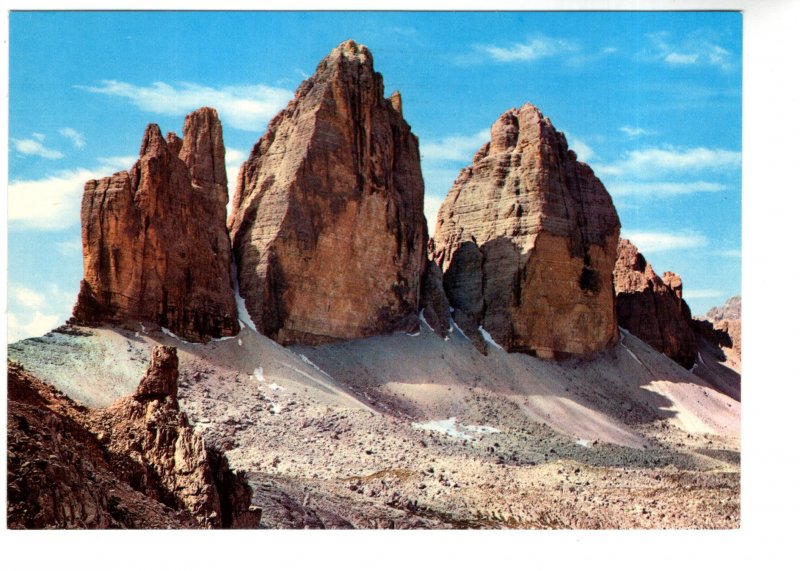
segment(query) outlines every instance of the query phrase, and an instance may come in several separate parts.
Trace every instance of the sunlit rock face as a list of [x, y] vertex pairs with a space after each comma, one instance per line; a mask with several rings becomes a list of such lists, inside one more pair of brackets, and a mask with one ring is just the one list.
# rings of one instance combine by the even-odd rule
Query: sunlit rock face
[[462, 170], [441, 207], [436, 222], [434, 259], [444, 271], [443, 285], [452, 306], [460, 313], [462, 329], [482, 326], [504, 349], [535, 354], [547, 358], [587, 354], [606, 348], [618, 340], [612, 277], [620, 225], [611, 197], [588, 165], [578, 161], [565, 138], [535, 106], [529, 104], [504, 112], [491, 128], [491, 138], [475, 155], [471, 165]]
[[86, 183], [81, 208], [84, 273], [78, 300], [73, 311], [74, 321], [87, 324], [146, 321], [156, 323], [189, 340], [198, 341], [236, 334], [239, 330], [236, 306], [230, 273], [231, 250], [225, 222], [228, 195], [222, 128], [215, 109], [201, 108], [186, 117], [182, 139], [172, 132], [164, 138], [158, 126], [152, 123], [145, 130], [139, 158], [130, 170]]
[[293, 100], [273, 120], [241, 169], [229, 224], [237, 267], [240, 291], [250, 315], [258, 330], [281, 343], [315, 344], [416, 328], [422, 279], [425, 270], [427, 233], [423, 210], [423, 187], [417, 138], [403, 118], [399, 93], [385, 99], [381, 74], [374, 72], [372, 56], [366, 47], [347, 40], [322, 60], [313, 76], [300, 85]]

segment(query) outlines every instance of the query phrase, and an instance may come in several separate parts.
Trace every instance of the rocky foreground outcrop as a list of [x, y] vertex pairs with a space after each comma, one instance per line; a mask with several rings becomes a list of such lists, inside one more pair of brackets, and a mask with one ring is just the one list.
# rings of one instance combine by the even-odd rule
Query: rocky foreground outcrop
[[8, 366], [9, 388], [8, 525], [12, 528], [249, 528], [258, 526], [260, 509], [250, 507], [252, 492], [244, 475], [230, 471], [225, 456], [215, 450], [206, 448], [202, 438], [194, 432], [177, 403], [178, 359], [174, 348], [157, 346], [153, 349], [151, 363], [135, 394], [121, 399], [106, 409], [86, 409], [12, 363]]
[[258, 330], [284, 344], [297, 343], [312, 344], [368, 336], [415, 327], [425, 262], [427, 234], [423, 210], [423, 185], [417, 139], [404, 119], [399, 93], [385, 99], [382, 76], [374, 71], [372, 56], [367, 48], [350, 40], [341, 44], [322, 60], [313, 76], [301, 83], [291, 103], [273, 119], [241, 169], [229, 224], [238, 272], [240, 294], [245, 298], [247, 310]]
[[230, 273], [230, 243], [225, 224], [228, 196], [222, 128], [215, 110], [202, 107], [186, 117], [183, 130], [184, 140], [170, 132], [165, 140], [158, 126], [152, 123], [145, 130], [139, 158], [131, 170], [86, 183], [81, 210], [84, 274], [78, 299], [73, 311], [74, 323], [89, 324], [145, 321], [156, 323], [191, 341], [199, 341], [236, 334], [238, 330], [237, 312]]
[[629, 240], [623, 238], [619, 241], [617, 261], [614, 270], [617, 316], [619, 325], [688, 369], [694, 364], [698, 349], [692, 325], [690, 308], [682, 298], [682, 279], [676, 274], [668, 271], [660, 278], [645, 258]]
[[476, 154], [471, 165], [462, 170], [438, 212], [434, 243], [434, 259], [444, 271], [443, 283], [457, 322], [467, 334], [485, 329], [504, 349], [532, 353], [545, 358], [592, 353], [618, 341], [612, 280], [620, 223], [610, 196], [589, 166], [577, 160], [575, 153], [568, 148], [566, 139], [535, 106], [529, 104], [507, 111], [492, 125], [491, 138]]

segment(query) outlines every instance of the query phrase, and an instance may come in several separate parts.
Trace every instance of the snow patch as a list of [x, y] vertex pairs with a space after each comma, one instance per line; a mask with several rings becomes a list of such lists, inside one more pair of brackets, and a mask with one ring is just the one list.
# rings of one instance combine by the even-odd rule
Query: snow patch
[[699, 364], [706, 365], [699, 351], [697, 354], [697, 358], [699, 362]]
[[247, 327], [257, 332], [257, 330], [246, 308], [245, 301], [241, 296], [239, 290], [238, 275], [238, 271], [234, 262], [232, 262], [231, 267], [232, 279], [235, 298], [239, 318], [238, 320], [241, 327]]
[[262, 381], [263, 382], [265, 380], [263, 374], [263, 367], [260, 366], [253, 370], [253, 375], [258, 381]]
[[574, 443], [578, 445], [586, 448], [590, 448], [591, 444], [588, 440], [584, 439], [577, 439]]
[[270, 384], [269, 387], [272, 391], [285, 391], [286, 389], [274, 382]]
[[454, 328], [464, 337], [466, 338], [466, 336], [459, 326], [457, 324], [452, 318], [449, 319], [450, 325], [449, 332], [452, 332]]
[[434, 331], [434, 330], [429, 324], [426, 320], [424, 316], [424, 310], [419, 311], [419, 321], [422, 323], [432, 331]]
[[300, 353], [299, 356], [301, 360], [305, 363], [309, 365], [322, 374], [331, 379], [333, 379], [328, 373], [324, 371], [309, 359], [305, 355]]
[[644, 366], [642, 362], [625, 344], [625, 338], [630, 334], [626, 329], [619, 327], [621, 334], [620, 344], [635, 361], [641, 365]]
[[238, 339], [237, 341], [239, 346], [242, 346], [243, 342], [242, 344], [242, 339]]
[[451, 417], [447, 419], [437, 420], [433, 420], [422, 423], [412, 423], [412, 428], [416, 429], [442, 433], [455, 438], [468, 441], [472, 440], [476, 435], [483, 434], [499, 433], [501, 431], [494, 427], [483, 425], [465, 425], [457, 424], [457, 417]]
[[190, 342], [183, 339], [166, 328], [165, 327], [161, 327], [161, 331], [165, 334], [185, 344], [196, 345], [202, 345], [202, 343], [200, 343]]
[[500, 345], [496, 343], [488, 332], [481, 326], [479, 326], [479, 330], [484, 341], [502, 351], [505, 352], [505, 351]]
[[413, 333], [406, 333], [406, 335], [412, 337], [416, 337], [420, 335], [420, 331], [416, 331], [418, 332], [411, 334]]

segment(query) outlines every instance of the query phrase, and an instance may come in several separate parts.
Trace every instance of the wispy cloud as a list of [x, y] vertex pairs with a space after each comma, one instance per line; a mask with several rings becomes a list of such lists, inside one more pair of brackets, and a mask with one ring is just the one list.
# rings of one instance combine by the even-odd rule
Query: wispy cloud
[[40, 309], [47, 303], [44, 295], [33, 290], [22, 286], [11, 286], [9, 292], [15, 301], [27, 309]]
[[723, 257], [734, 258], [741, 258], [742, 254], [740, 249], [726, 249], [724, 250], [719, 250], [715, 252], [715, 254]]
[[113, 80], [101, 81], [99, 86], [77, 86], [87, 91], [127, 99], [141, 110], [168, 115], [182, 115], [202, 106], [210, 106], [217, 109], [225, 126], [243, 130], [260, 132], [264, 130], [268, 121], [282, 109], [294, 94], [288, 89], [260, 84], [225, 86], [218, 88], [183, 82], [173, 85], [163, 82], [156, 82], [148, 86], [140, 86]]
[[80, 149], [85, 148], [86, 142], [85, 137], [80, 133], [74, 129], [70, 127], [66, 127], [59, 130], [59, 133], [66, 138], [70, 140], [75, 148]]
[[682, 250], [707, 246], [709, 242], [708, 238], [698, 232], [692, 231], [686, 231], [677, 233], [640, 231], [624, 231], [624, 236], [636, 245], [639, 250], [646, 253], [658, 252], [672, 250]]
[[723, 297], [725, 295], [723, 291], [715, 289], [692, 289], [688, 288], [683, 290], [683, 297], [686, 299], [703, 299]]
[[78, 254], [82, 254], [82, 243], [80, 238], [62, 241], [56, 243], [55, 246], [58, 252], [64, 256], [72, 256]]
[[640, 196], [657, 197], [685, 195], [704, 192], [721, 192], [727, 188], [720, 183], [700, 181], [674, 182], [659, 181], [661, 182], [625, 182], [609, 181], [606, 186], [613, 196], [617, 197], [628, 196]]
[[691, 172], [711, 170], [725, 170], [739, 167], [741, 163], [741, 152], [723, 149], [711, 149], [704, 147], [684, 148], [665, 147], [639, 149], [627, 153], [620, 161], [606, 165], [596, 165], [595, 170], [602, 175], [625, 176], [631, 175], [637, 177], [653, 179], [668, 172]]
[[539, 36], [523, 42], [519, 42], [502, 45], [480, 45], [476, 48], [495, 61], [506, 63], [513, 62], [528, 62], [568, 52], [573, 52], [577, 50], [577, 46], [572, 42], [562, 39]]
[[135, 161], [135, 157], [111, 157], [98, 160], [98, 165], [92, 169], [82, 168], [58, 171], [43, 178], [11, 181], [8, 187], [8, 220], [10, 229], [19, 228], [46, 230], [59, 230], [78, 225], [80, 221], [80, 204], [85, 182], [92, 179], [98, 179], [111, 174], [115, 171], [130, 167]]
[[682, 38], [674, 39], [669, 33], [665, 32], [647, 35], [651, 46], [640, 54], [644, 59], [663, 62], [671, 67], [682, 67], [698, 65], [716, 67], [725, 70], [731, 69], [733, 62], [733, 54], [728, 50], [713, 42], [705, 31], [696, 31]]
[[569, 148], [575, 152], [579, 160], [585, 162], [590, 160], [596, 156], [594, 149], [581, 139], [573, 136], [568, 132], [565, 131], [564, 134], [568, 141]]
[[437, 196], [425, 196], [424, 201], [424, 212], [426, 219], [430, 236], [434, 235], [439, 210], [443, 201], [443, 199]]
[[64, 154], [59, 151], [45, 147], [43, 143], [45, 136], [38, 133], [34, 133], [33, 138], [27, 139], [11, 139], [12, 144], [17, 152], [23, 155], [32, 156], [38, 156], [47, 159], [53, 160], [62, 158]]
[[618, 129], [630, 138], [637, 138], [641, 136], [653, 135], [657, 132], [643, 128], [641, 127], [623, 126]]
[[8, 329], [8, 342], [12, 343], [19, 340], [27, 338], [40, 336], [52, 330], [65, 321], [56, 314], [43, 313], [39, 311], [34, 311], [33, 315], [24, 314], [20, 314], [9, 312], [7, 321]]
[[456, 161], [464, 163], [470, 162], [472, 157], [485, 142], [489, 141], [491, 136], [489, 128], [472, 135], [456, 135], [447, 137], [420, 145], [420, 150], [423, 161], [435, 162], [450, 161]]
[[76, 297], [77, 291], [67, 292], [54, 283], [39, 284], [36, 290], [18, 283], [10, 283], [9, 288], [8, 335], [8, 342], [14, 342], [21, 339], [43, 335], [66, 321]]

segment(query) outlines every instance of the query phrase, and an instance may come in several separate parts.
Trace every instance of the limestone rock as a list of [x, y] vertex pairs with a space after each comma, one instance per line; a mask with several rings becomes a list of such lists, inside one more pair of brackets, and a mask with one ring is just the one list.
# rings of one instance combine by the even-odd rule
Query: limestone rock
[[282, 343], [313, 344], [416, 328], [422, 277], [425, 268], [427, 233], [423, 210], [423, 188], [417, 139], [403, 118], [399, 94], [384, 99], [382, 76], [374, 71], [369, 49], [350, 40], [340, 45], [322, 60], [313, 76], [300, 85], [293, 100], [273, 120], [241, 169], [229, 224], [238, 272], [240, 293], [258, 330]]
[[435, 262], [429, 261], [427, 265], [422, 287], [421, 300], [422, 314], [426, 322], [439, 336], [444, 337], [447, 333], [450, 327], [449, 322], [450, 318], [449, 303], [444, 290], [443, 283], [443, 278], [441, 270]]
[[644, 257], [631, 242], [624, 238], [619, 241], [618, 255], [614, 272], [618, 324], [688, 369], [694, 364], [697, 352], [697, 346], [691, 324], [691, 312], [682, 298], [682, 283], [679, 275], [669, 272], [665, 273], [663, 281], [654, 271]]
[[563, 136], [535, 106], [529, 104], [507, 111], [492, 125], [491, 138], [476, 154], [471, 165], [462, 170], [441, 207], [437, 217], [434, 259], [444, 270], [444, 288], [452, 306], [466, 317], [459, 323], [463, 330], [470, 320], [484, 328], [506, 350], [532, 353], [545, 358], [587, 354], [605, 348], [618, 340], [612, 279], [620, 223], [610, 196], [587, 164], [579, 162]]
[[73, 316], [75, 322], [86, 324], [145, 321], [156, 323], [192, 341], [237, 334], [238, 330], [237, 314], [230, 273], [230, 244], [225, 225], [227, 191], [222, 130], [216, 111], [202, 107], [185, 118], [183, 140], [172, 132], [164, 139], [158, 126], [152, 123], [145, 131], [138, 160], [130, 171], [86, 182], [81, 211], [84, 275]]
[[[738, 361], [741, 361], [741, 296], [733, 296], [724, 303], [723, 307], [714, 307], [707, 312], [706, 317], [710, 324], [713, 328], [713, 332], [708, 332], [706, 327], [704, 330], [701, 324], [697, 324], [699, 329], [703, 330], [707, 338], [714, 341], [721, 347], [731, 348], [734, 352]], [[701, 319], [699, 321], [705, 321]]]
[[152, 353], [155, 358], [144, 377], [136, 396], [122, 398], [106, 409], [89, 409], [75, 403], [13, 363], [8, 366], [9, 388], [8, 525], [12, 528], [138, 528], [257, 527], [261, 511], [251, 507], [252, 492], [244, 475], [231, 471], [223, 454], [207, 447], [178, 408], [176, 386], [155, 382], [155, 378], [171, 378], [178, 360], [173, 350], [157, 346]]
[[156, 346], [151, 350], [151, 361], [145, 374], [135, 392], [134, 396], [141, 400], [156, 399], [164, 397], [170, 397], [177, 400], [178, 359], [176, 347]]

